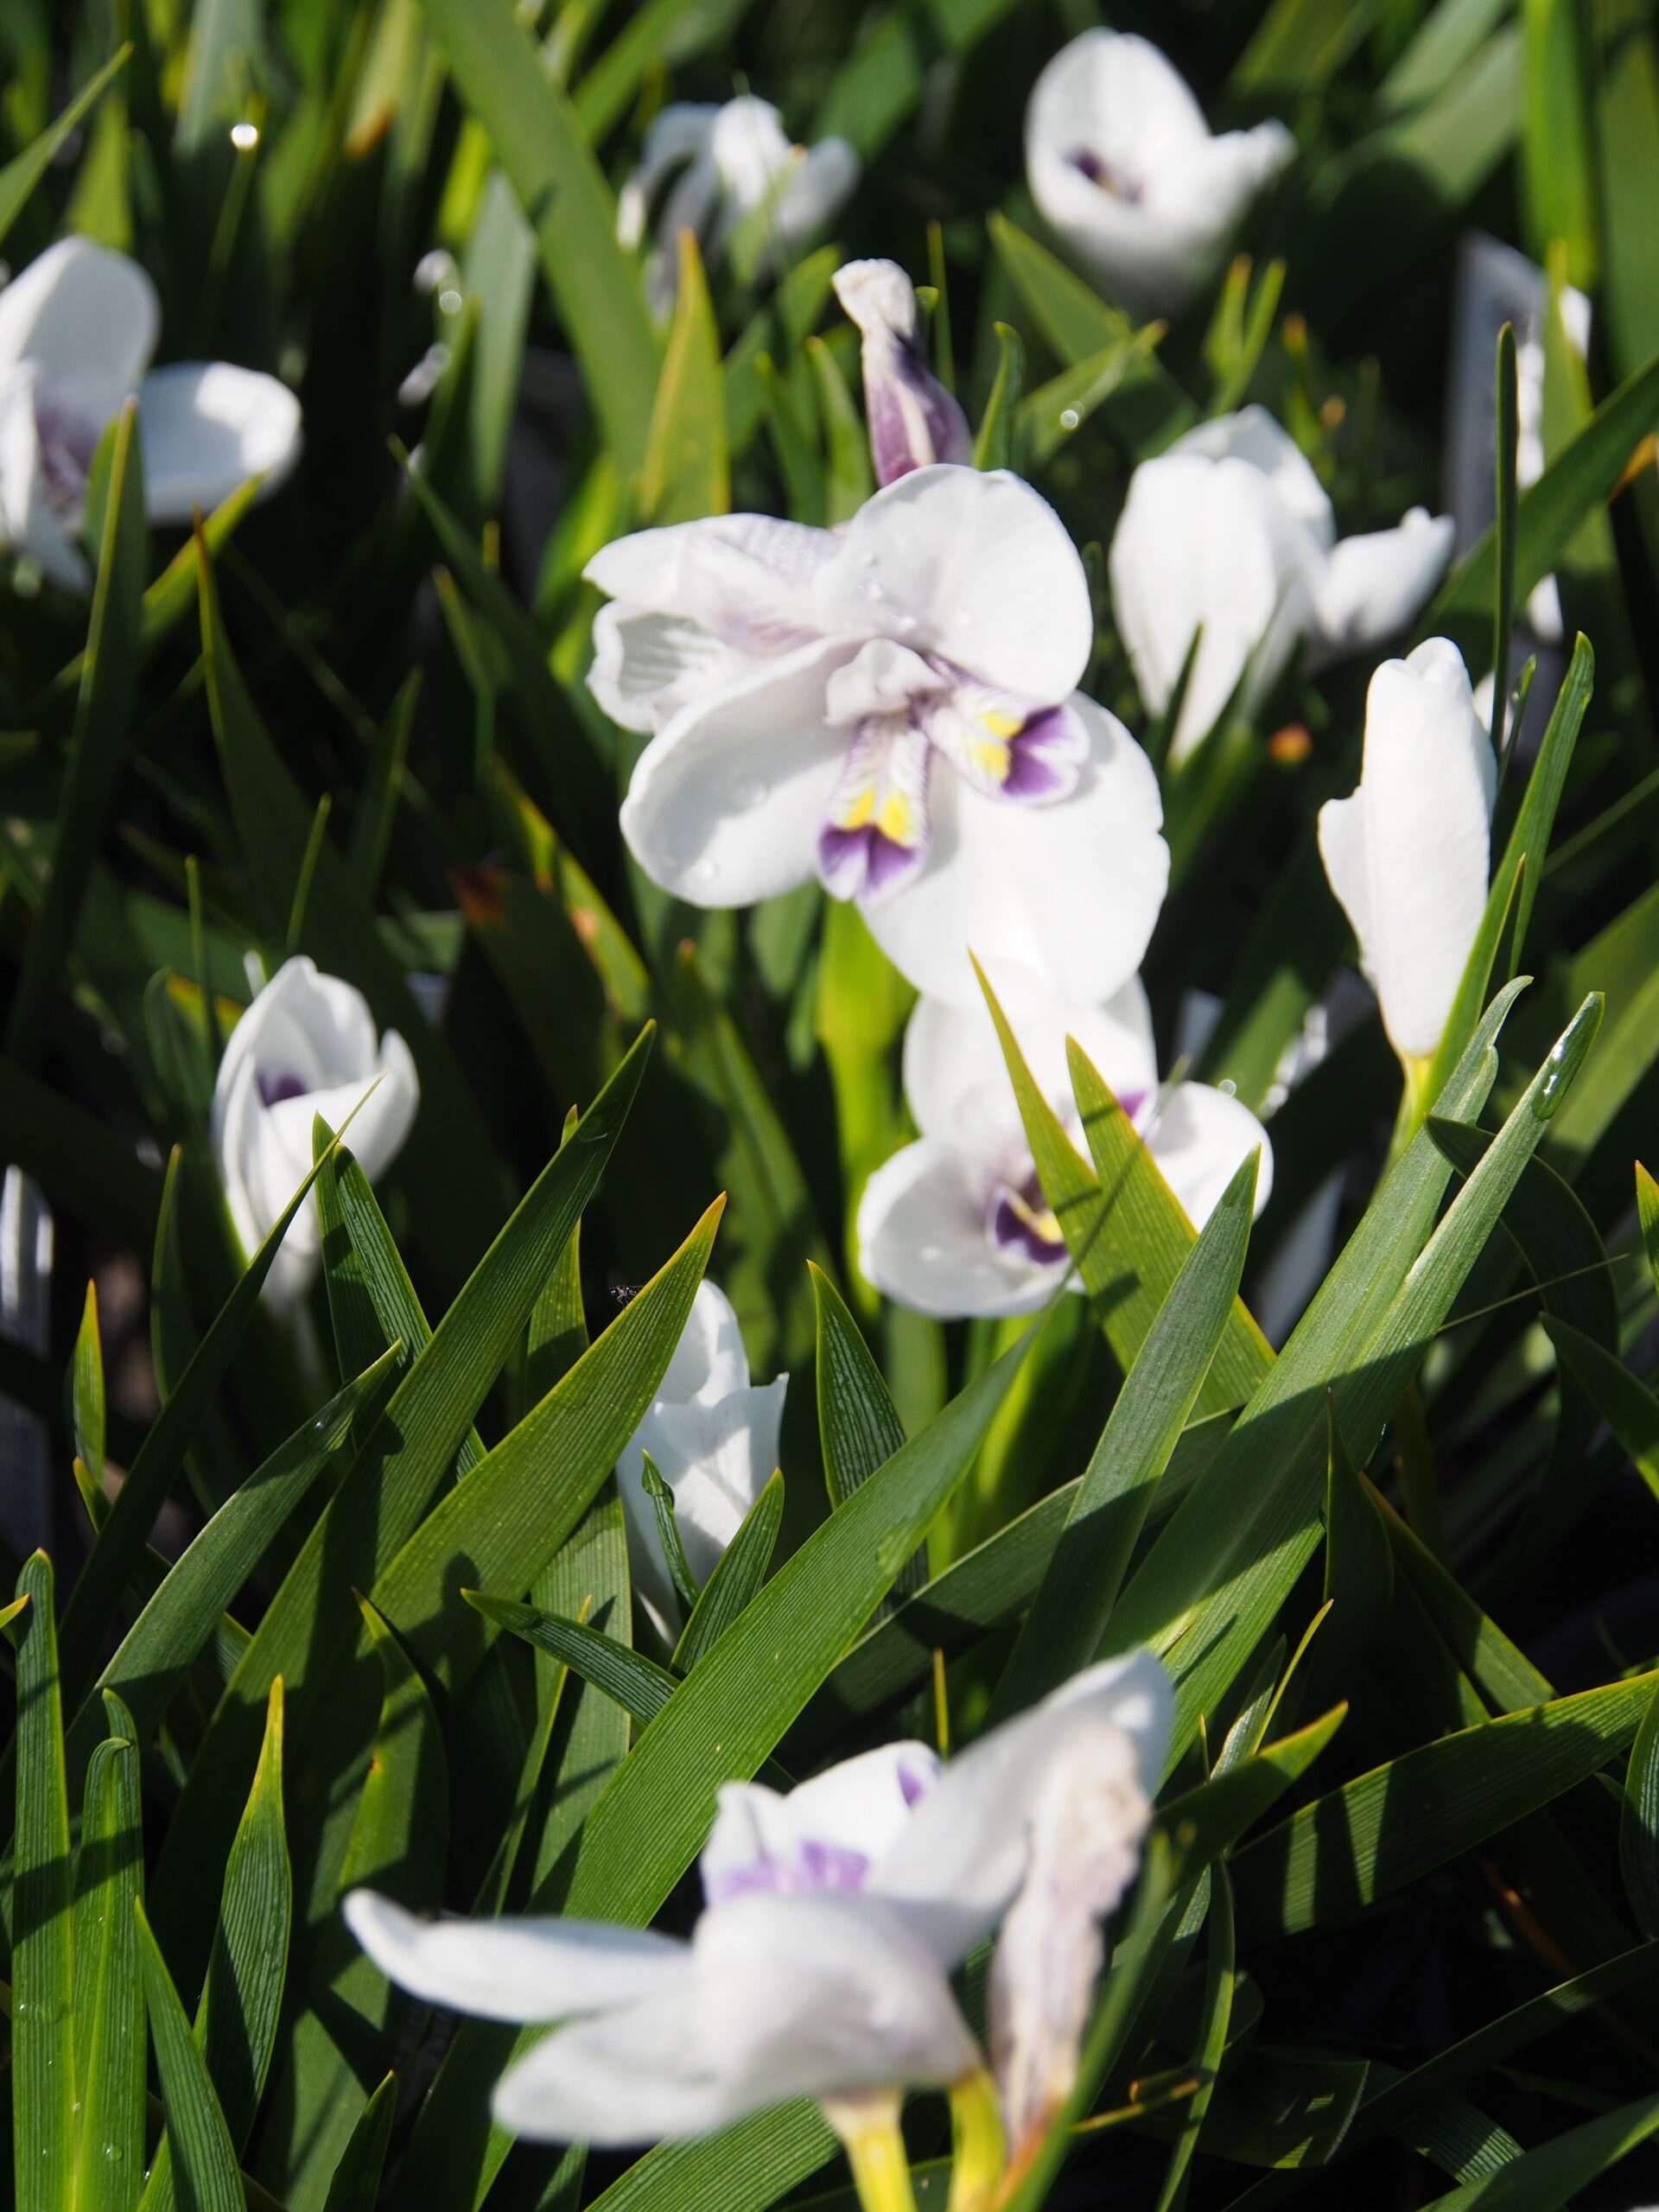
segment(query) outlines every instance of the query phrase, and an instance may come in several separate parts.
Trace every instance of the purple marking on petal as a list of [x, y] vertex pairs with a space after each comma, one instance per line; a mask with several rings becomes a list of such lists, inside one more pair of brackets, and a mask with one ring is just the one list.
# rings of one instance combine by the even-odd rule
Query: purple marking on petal
[[1142, 1109], [1153, 1095], [1147, 1089], [1122, 1090], [1116, 1094], [1119, 1106], [1131, 1122], [1138, 1122]]
[[783, 1858], [765, 1854], [747, 1865], [728, 1869], [704, 1881], [705, 1901], [711, 1908], [741, 1895], [757, 1892], [785, 1893], [821, 1891], [857, 1891], [862, 1888], [871, 1864], [867, 1855], [847, 1847], [809, 1838], [800, 1840], [792, 1853]]
[[[1034, 1210], [1023, 1193], [1004, 1192], [998, 1197], [988, 1225], [991, 1240], [1001, 1250], [1018, 1252], [1034, 1264], [1044, 1267], [1057, 1264], [1067, 1256], [1064, 1237], [1047, 1238], [1038, 1227]], [[1035, 1204], [1040, 1207], [1044, 1203], [1039, 1192]], [[1016, 1196], [1025, 1203], [1016, 1205]]]
[[284, 1069], [269, 1069], [256, 1067], [255, 1082], [262, 1102], [268, 1109], [283, 1102], [308, 1095], [312, 1086], [293, 1071]]
[[878, 349], [867, 348], [865, 381], [867, 416], [874, 468], [878, 485], [884, 486], [916, 468], [936, 462], [966, 463], [971, 457], [972, 441], [963, 409], [927, 368], [918, 346], [894, 337], [879, 349], [879, 362], [871, 357]]
[[1038, 801], [1067, 796], [1075, 789], [1088, 748], [1087, 732], [1072, 709], [1064, 704], [1037, 709], [1009, 741], [1009, 765], [1002, 795], [1017, 801]]
[[901, 1759], [897, 1769], [897, 1777], [901, 1795], [907, 1808], [912, 1808], [933, 1788], [937, 1777], [932, 1768], [920, 1769]]
[[864, 833], [867, 838], [866, 877], [861, 895], [873, 898], [886, 895], [917, 872], [927, 855], [925, 841], [913, 847], [904, 846], [872, 827]]
[[68, 514], [77, 509], [86, 489], [99, 435], [99, 426], [37, 393], [35, 406], [38, 447], [38, 466], [48, 502], [59, 514]]
[[1067, 162], [1100, 188], [1131, 204], [1139, 204], [1144, 198], [1144, 185], [1142, 181], [1087, 148], [1079, 148], [1069, 152], [1065, 157]]

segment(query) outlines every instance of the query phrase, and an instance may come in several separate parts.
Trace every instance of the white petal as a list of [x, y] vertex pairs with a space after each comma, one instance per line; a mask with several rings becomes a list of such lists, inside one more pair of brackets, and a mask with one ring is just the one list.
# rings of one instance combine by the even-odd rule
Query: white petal
[[1046, 1302], [1065, 1274], [1065, 1265], [1037, 1266], [1022, 1253], [995, 1246], [987, 1232], [984, 1180], [973, 1164], [944, 1145], [925, 1138], [904, 1147], [870, 1176], [860, 1200], [857, 1220], [860, 1269], [874, 1287], [912, 1310], [944, 1319], [974, 1315], [999, 1316], [1033, 1311]]
[[1374, 673], [1369, 692], [1362, 781], [1353, 797], [1320, 810], [1320, 848], [1333, 886], [1360, 940], [1363, 965], [1378, 995], [1387, 1031], [1398, 1053], [1415, 1058], [1433, 1053], [1486, 904], [1495, 768], [1490, 740], [1475, 711], [1466, 673], [1456, 649], [1444, 639], [1430, 639], [1405, 660], [1384, 662]]
[[616, 1463], [617, 1482], [629, 1529], [630, 1554], [636, 1583], [666, 1620], [680, 1610], [658, 1534], [654, 1506], [643, 1488], [643, 1455], [647, 1452], [673, 1491], [676, 1523], [688, 1565], [700, 1586], [706, 1580], [778, 1463], [779, 1433], [787, 1376], [764, 1386], [735, 1390], [714, 1404], [675, 1404], [660, 1399], [652, 1406]]
[[642, 145], [640, 163], [626, 188], [619, 213], [620, 242], [631, 248], [639, 244], [650, 200], [674, 168], [709, 154], [719, 108], [714, 104], [672, 103], [659, 111], [648, 127]]
[[1451, 556], [1456, 527], [1450, 515], [1431, 519], [1425, 509], [1414, 508], [1394, 530], [1363, 534], [1341, 540], [1330, 554], [1314, 587], [1314, 612], [1319, 636], [1330, 648], [1348, 651], [1368, 645], [1405, 628], [1414, 618], [1439, 580]]
[[0, 292], [0, 372], [28, 359], [39, 366], [42, 389], [62, 406], [101, 423], [110, 418], [136, 385], [154, 349], [159, 328], [159, 308], [154, 287], [137, 262], [77, 236], [52, 245]]
[[729, 682], [751, 664], [748, 659], [689, 618], [613, 602], [601, 608], [593, 623], [594, 657], [586, 681], [604, 712], [624, 728], [655, 734], [683, 706]]
[[1235, 455], [1212, 461], [1198, 454], [1173, 452], [1136, 469], [1108, 557], [1114, 608], [1147, 707], [1156, 714], [1166, 707], [1197, 631], [1203, 632], [1171, 748], [1173, 759], [1183, 759], [1213, 727], [1249, 668], [1252, 674], [1242, 703], [1246, 713], [1274, 681], [1309, 616], [1311, 575], [1317, 571], [1318, 550], [1306, 524], [1284, 508], [1266, 474]]
[[1047, 1772], [1103, 1719], [1122, 1729], [1135, 1746], [1141, 1789], [1151, 1797], [1158, 1784], [1173, 1716], [1173, 1694], [1161, 1661], [1141, 1649], [1089, 1668], [1027, 1713], [985, 1735], [950, 1764], [870, 1878], [869, 1891], [901, 1905], [909, 1923], [944, 1963], [954, 1964], [994, 1926], [1026, 1878], [1033, 1811]]
[[38, 372], [33, 364], [22, 364], [0, 375], [0, 543], [37, 559], [47, 576], [68, 589], [85, 592], [91, 588], [92, 570], [47, 494], [40, 467], [40, 441], [35, 405]]
[[641, 868], [662, 887], [703, 907], [746, 906], [798, 887], [815, 873], [818, 837], [840, 771], [847, 736], [822, 720], [829, 673], [855, 650], [849, 642], [831, 639], [758, 664], [723, 689], [685, 707], [651, 743], [637, 765], [621, 813], [622, 832]]
[[981, 1002], [968, 948], [995, 974], [1006, 968], [1023, 969], [1065, 1000], [1095, 1004], [1111, 996], [1138, 970], [1162, 902], [1169, 869], [1157, 779], [1147, 757], [1114, 716], [1080, 694], [1069, 702], [1089, 732], [1090, 750], [1074, 793], [1053, 804], [1024, 806], [982, 797], [950, 774], [935, 774], [929, 796], [933, 841], [927, 865], [905, 890], [864, 910], [867, 924], [890, 958], [919, 990], [966, 1007]]
[[[905, 1096], [918, 1129], [966, 1154], [989, 1160], [1023, 1143], [1022, 1123], [988, 1006], [959, 1007], [925, 997], [919, 999], [906, 1025], [903, 1052]], [[1149, 1007], [1139, 977], [1133, 977], [1103, 1007], [1073, 1005], [1057, 998], [1028, 976], [1004, 969], [988, 977], [1039, 1087], [1063, 1119], [1073, 1111], [1065, 1039], [1074, 1037], [1116, 1094], [1147, 1094], [1156, 1089], [1157, 1073]]]
[[301, 450], [301, 412], [297, 397], [276, 378], [226, 363], [181, 363], [160, 369], [146, 378], [139, 390], [139, 426], [143, 440], [147, 509], [153, 520], [188, 523], [196, 505], [208, 512], [255, 475], [262, 477], [261, 497], [276, 489], [293, 470]]
[[1242, 1101], [1211, 1085], [1180, 1082], [1161, 1098], [1155, 1117], [1144, 1130], [1147, 1147], [1194, 1228], [1202, 1228], [1248, 1154], [1260, 1147], [1254, 1206], [1255, 1216], [1260, 1217], [1272, 1188], [1272, 1147], [1262, 1123]]
[[1093, 642], [1092, 613], [1082, 562], [1063, 524], [1045, 500], [1012, 474], [941, 463], [912, 471], [878, 492], [848, 524], [838, 555], [818, 572], [814, 589], [818, 626], [826, 632], [884, 632], [919, 652], [934, 652], [975, 676], [1051, 705], [1066, 699], [1082, 677]]
[[429, 2003], [493, 2019], [523, 2023], [545, 2021], [648, 1999], [668, 1998], [690, 1977], [690, 1957], [686, 1945], [658, 1934], [615, 1924], [550, 1918], [422, 1920], [372, 1891], [359, 1888], [348, 1893], [341, 1909], [353, 1934], [384, 1974], [409, 1993]]
[[812, 578], [838, 552], [838, 540], [830, 532], [764, 516], [743, 514], [714, 518], [633, 533], [607, 544], [587, 566], [583, 575], [609, 597], [625, 602], [630, 613], [653, 611], [692, 620], [733, 650], [749, 655], [785, 652], [819, 633], [811, 598]]
[[807, 148], [790, 173], [779, 196], [774, 215], [779, 235], [786, 244], [796, 245], [807, 241], [830, 225], [855, 188], [861, 174], [861, 160], [855, 148], [844, 139], [831, 137]]
[[713, 1404], [750, 1382], [750, 1370], [735, 1311], [727, 1295], [707, 1278], [699, 1284], [689, 1315], [657, 1395], [663, 1401]]
[[928, 1745], [898, 1741], [837, 1764], [785, 1795], [757, 1783], [729, 1783], [719, 1789], [717, 1817], [699, 1862], [706, 1901], [711, 1907], [756, 1889], [857, 1888], [869, 1865], [890, 1849], [919, 1799], [937, 1782], [941, 1763]]
[[1244, 461], [1264, 478], [1280, 507], [1306, 525], [1326, 549], [1336, 537], [1332, 503], [1306, 458], [1292, 436], [1264, 407], [1253, 404], [1236, 412], [1206, 420], [1181, 435], [1171, 451], [1198, 454], [1213, 460], [1235, 459]]
[[711, 138], [711, 149], [723, 189], [739, 213], [745, 213], [762, 204], [788, 163], [794, 150], [775, 105], [752, 94], [728, 100], [717, 111]]
[[664, 2002], [645, 2002], [550, 2036], [503, 2079], [493, 2102], [499, 2123], [530, 2137], [623, 2146], [671, 2135], [698, 2135], [790, 2097], [847, 2094], [903, 2084], [944, 2085], [974, 2068], [979, 2055], [941, 1974], [893, 1916], [855, 1897], [756, 1895], [741, 1897], [702, 1916], [694, 1936], [695, 1986]]

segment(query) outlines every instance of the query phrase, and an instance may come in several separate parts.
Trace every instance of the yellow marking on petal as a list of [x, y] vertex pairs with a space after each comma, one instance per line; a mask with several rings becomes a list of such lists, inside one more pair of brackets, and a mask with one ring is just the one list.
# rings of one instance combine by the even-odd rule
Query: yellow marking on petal
[[1011, 756], [1009, 747], [1005, 741], [980, 740], [969, 740], [968, 750], [974, 765], [986, 777], [999, 783], [1005, 782], [1010, 772]]
[[836, 817], [836, 827], [849, 831], [863, 827], [870, 821], [875, 808], [875, 785], [872, 782], [861, 787], [842, 804]]
[[890, 841], [906, 848], [915, 842], [912, 811], [909, 800], [902, 791], [892, 791], [885, 797], [876, 817], [876, 828]]
[[995, 737], [1005, 741], [1018, 734], [1023, 725], [1024, 717], [1003, 710], [989, 709], [980, 715], [977, 720]]

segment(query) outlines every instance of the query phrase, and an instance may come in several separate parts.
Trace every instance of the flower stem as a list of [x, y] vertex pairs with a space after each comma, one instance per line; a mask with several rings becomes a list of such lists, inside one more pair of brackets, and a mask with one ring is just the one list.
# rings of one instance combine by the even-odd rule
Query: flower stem
[[1006, 2164], [1005, 2138], [995, 2085], [989, 2073], [982, 2068], [955, 2082], [950, 2088], [954, 2157], [951, 2185], [946, 2212], [979, 2212], [992, 2202]]
[[823, 2113], [843, 2145], [863, 2212], [916, 2212], [907, 2156], [899, 2125], [901, 2100], [897, 2091], [821, 2099]]

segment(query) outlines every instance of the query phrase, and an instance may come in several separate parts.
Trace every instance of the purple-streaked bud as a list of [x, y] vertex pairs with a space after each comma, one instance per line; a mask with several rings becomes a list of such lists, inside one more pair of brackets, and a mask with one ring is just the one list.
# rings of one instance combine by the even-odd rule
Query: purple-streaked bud
[[912, 470], [937, 462], [966, 463], [971, 459], [972, 442], [963, 410], [925, 366], [916, 337], [916, 298], [909, 280], [895, 263], [868, 258], [843, 265], [832, 280], [842, 307], [860, 330], [868, 423], [874, 471], [879, 485], [886, 486]]

